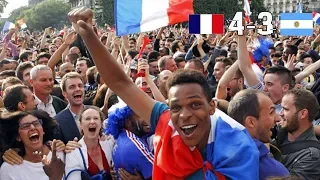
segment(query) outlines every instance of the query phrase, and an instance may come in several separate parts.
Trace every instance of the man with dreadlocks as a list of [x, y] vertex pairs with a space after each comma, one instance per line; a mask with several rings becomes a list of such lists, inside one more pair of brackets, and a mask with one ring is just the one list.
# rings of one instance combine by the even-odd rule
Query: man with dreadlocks
[[111, 134], [116, 140], [116, 144], [113, 153], [113, 157], [114, 165], [118, 179], [120, 174], [126, 171], [132, 174], [142, 174], [143, 179], [152, 179], [152, 171], [154, 156], [149, 147], [148, 144], [142, 137], [146, 136], [150, 131], [150, 125], [143, 121], [139, 120], [140, 118], [127, 106], [120, 108], [118, 108], [114, 111], [110, 113], [107, 123], [106, 134]]

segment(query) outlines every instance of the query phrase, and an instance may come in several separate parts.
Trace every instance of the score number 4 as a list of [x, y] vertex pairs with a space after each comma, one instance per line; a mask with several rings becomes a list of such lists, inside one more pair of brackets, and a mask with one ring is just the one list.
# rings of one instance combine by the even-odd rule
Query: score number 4
[[[260, 12], [258, 18], [259, 19], [263, 20], [263, 24], [262, 25], [266, 27], [265, 29], [261, 28], [257, 28], [257, 33], [261, 35], [269, 35], [273, 33], [272, 16], [273, 15], [269, 12]], [[231, 32], [237, 32], [239, 36], [243, 35], [244, 28], [245, 28], [242, 23], [243, 17], [243, 13], [241, 12], [237, 12], [234, 17], [229, 26], [228, 29]], [[249, 27], [248, 25], [246, 28]], [[247, 29], [252, 29], [250, 28], [249, 28]]]

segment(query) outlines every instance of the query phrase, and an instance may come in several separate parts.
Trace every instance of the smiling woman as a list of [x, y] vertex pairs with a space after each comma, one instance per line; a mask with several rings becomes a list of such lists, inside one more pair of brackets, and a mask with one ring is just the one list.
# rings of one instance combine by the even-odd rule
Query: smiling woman
[[[0, 172], [0, 179], [4, 179], [8, 180], [15, 179], [20, 180], [45, 179], [49, 179], [45, 173], [43, 169], [43, 165], [41, 162], [43, 154], [45, 155], [50, 159], [52, 154], [50, 145], [47, 145], [48, 140], [52, 140], [55, 135], [53, 129], [55, 129], [57, 126], [56, 122], [45, 112], [40, 110], [36, 110], [31, 112], [18, 112], [6, 114], [2, 113], [0, 120], [0, 136], [1, 138], [0, 143], [1, 151], [3, 152], [6, 150], [14, 148], [18, 149], [19, 155], [23, 158], [23, 162], [18, 165], [12, 165], [6, 162], [1, 165]], [[57, 155], [62, 158], [64, 155], [62, 152]]]

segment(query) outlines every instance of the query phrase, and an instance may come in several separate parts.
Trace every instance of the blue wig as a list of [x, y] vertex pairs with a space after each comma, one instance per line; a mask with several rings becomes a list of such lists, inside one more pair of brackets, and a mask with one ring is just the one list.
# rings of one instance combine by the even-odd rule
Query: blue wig
[[121, 130], [122, 129], [123, 129], [125, 125], [125, 121], [130, 117], [132, 116], [133, 112], [128, 106], [124, 106], [126, 107], [118, 108], [116, 110], [109, 114], [109, 116], [105, 130], [105, 134], [110, 134], [116, 139], [117, 139]]
[[269, 51], [269, 49], [273, 44], [274, 43], [270, 40], [266, 38], [258, 38], [257, 45], [256, 43], [256, 48], [253, 52], [253, 58], [255, 62], [261, 62], [262, 60], [262, 58], [264, 55], [267, 59], [267, 64], [270, 60]]

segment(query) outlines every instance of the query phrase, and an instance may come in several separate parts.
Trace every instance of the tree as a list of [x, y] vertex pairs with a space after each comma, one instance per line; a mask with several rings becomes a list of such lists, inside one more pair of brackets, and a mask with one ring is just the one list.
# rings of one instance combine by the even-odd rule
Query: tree
[[7, 5], [8, 4], [7, 0], [0, 0], [0, 13], [3, 13], [4, 9]]
[[238, 4], [238, 0], [217, 0], [213, 1], [203, 0], [196, 0], [198, 1], [194, 1], [194, 9], [196, 14], [224, 14], [225, 19], [232, 19], [236, 12], [241, 11], [242, 8]]
[[[251, 21], [254, 22], [258, 19], [258, 16], [260, 12], [267, 12], [268, 10], [264, 7], [263, 2], [263, 0], [251, 0], [251, 4], [250, 5], [252, 13], [251, 17]], [[260, 24], [262, 23], [257, 23]]]
[[67, 14], [71, 9], [70, 4], [66, 3], [62, 0], [45, 0], [33, 6], [29, 7], [24, 7], [20, 8], [15, 11], [10, 15], [9, 19], [15, 22], [15, 20], [23, 18], [29, 29], [34, 30], [42, 30], [46, 28], [47, 27], [52, 27], [61, 28], [64, 24], [69, 23], [67, 16]]
[[10, 22], [14, 22], [19, 19], [23, 18], [24, 12], [32, 8], [29, 6], [22, 6], [22, 7], [15, 9], [11, 12], [8, 18], [8, 19]]

